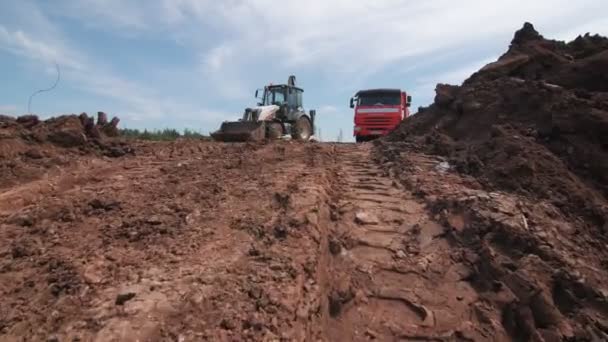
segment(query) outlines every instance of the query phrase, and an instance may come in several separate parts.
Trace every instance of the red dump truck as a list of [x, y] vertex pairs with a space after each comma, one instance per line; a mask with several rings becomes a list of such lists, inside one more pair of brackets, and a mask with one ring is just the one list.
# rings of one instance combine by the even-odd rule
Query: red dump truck
[[411, 104], [411, 97], [399, 89], [369, 89], [359, 91], [350, 101], [350, 107], [355, 109], [354, 122], [354, 135], [357, 142], [362, 142], [371, 140], [388, 134], [398, 126], [400, 122], [409, 116], [409, 108]]

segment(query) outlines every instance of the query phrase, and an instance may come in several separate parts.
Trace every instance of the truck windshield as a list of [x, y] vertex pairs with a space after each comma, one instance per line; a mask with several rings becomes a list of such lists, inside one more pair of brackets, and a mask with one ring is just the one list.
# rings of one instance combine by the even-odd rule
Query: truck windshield
[[277, 89], [270, 89], [266, 90], [266, 93], [264, 99], [264, 105], [271, 105], [275, 104], [278, 105], [282, 105], [285, 101], [285, 99], [284, 90], [280, 88], [275, 88]]
[[391, 106], [396, 106], [401, 104], [401, 93], [373, 93], [369, 94], [363, 94], [359, 95], [358, 106], [374, 106], [378, 105]]

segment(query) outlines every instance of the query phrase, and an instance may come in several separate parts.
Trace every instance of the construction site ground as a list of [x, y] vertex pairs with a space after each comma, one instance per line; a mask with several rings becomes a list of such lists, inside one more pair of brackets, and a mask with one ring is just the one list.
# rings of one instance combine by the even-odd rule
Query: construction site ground
[[[530, 310], [522, 312], [512, 291], [547, 275], [539, 251], [530, 250], [516, 258], [498, 244], [472, 247], [466, 238], [484, 215], [522, 228], [526, 219], [521, 210], [526, 200], [501, 193], [489, 193], [456, 172], [443, 169], [443, 159], [410, 151], [402, 164], [416, 167], [396, 174], [395, 163], [379, 159], [380, 147], [372, 144], [346, 144], [279, 142], [263, 144], [230, 144], [185, 140], [168, 143], [137, 143], [134, 154], [115, 159], [94, 155], [80, 156], [48, 169], [41, 177], [11, 183], [0, 192], [0, 337], [4, 341], [99, 341], [298, 340], [365, 341], [370, 340], [443, 341], [511, 340], [523, 331], [547, 340], [578, 333], [554, 306], [533, 298]], [[544, 291], [563, 309], [580, 304], [575, 297], [568, 297], [570, 283], [563, 274], [564, 289]], [[582, 306], [590, 317], [606, 308], [600, 303]], [[588, 255], [589, 260], [570, 260], [593, 270], [599, 261]], [[494, 273], [492, 267], [512, 270], [505, 279]], [[525, 313], [529, 313], [532, 326], [526, 327]], [[537, 221], [525, 223], [535, 227], [545, 223]], [[538, 325], [538, 316], [547, 318]]]

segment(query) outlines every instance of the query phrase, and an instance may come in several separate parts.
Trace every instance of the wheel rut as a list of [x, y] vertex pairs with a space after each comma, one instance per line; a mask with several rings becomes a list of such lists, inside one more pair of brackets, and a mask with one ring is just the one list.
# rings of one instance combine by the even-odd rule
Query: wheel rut
[[[393, 181], [371, 159], [371, 146], [365, 145], [342, 146], [335, 157], [340, 169], [334, 190], [340, 214], [330, 232], [330, 239], [339, 241], [341, 249], [329, 259], [328, 273], [329, 321], [327, 335], [330, 341], [399, 340], [466, 340], [466, 335], [478, 336], [469, 321], [473, 315], [472, 304], [477, 301], [476, 291], [464, 280], [468, 273], [466, 266], [456, 261], [458, 252], [445, 237], [444, 228], [433, 220], [431, 214], [424, 205], [415, 200], [413, 194], [394, 186]], [[454, 268], [459, 272], [454, 275]]]

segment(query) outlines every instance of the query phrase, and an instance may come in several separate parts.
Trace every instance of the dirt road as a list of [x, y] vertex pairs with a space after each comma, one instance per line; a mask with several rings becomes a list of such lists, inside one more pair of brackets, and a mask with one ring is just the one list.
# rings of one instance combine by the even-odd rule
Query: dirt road
[[[140, 144], [136, 155], [115, 159], [90, 156], [54, 170], [41, 179], [23, 182], [0, 193], [0, 339], [12, 341], [30, 340], [75, 341], [322, 340], [340, 341], [387, 340], [511, 340], [523, 331], [527, 338], [574, 335], [573, 328], [558, 318], [530, 327], [518, 308], [506, 309], [517, 300], [498, 277], [480, 272], [484, 255], [458, 233], [474, 223], [464, 211], [447, 210], [438, 194], [482, 197], [507, 203], [472, 186], [468, 180], [437, 167], [442, 160], [415, 154], [417, 171], [396, 173], [394, 167], [377, 160], [373, 145], [307, 144], [288, 142], [258, 145], [182, 141], [174, 143]], [[440, 187], [443, 181], [450, 183], [451, 192]], [[601, 305], [587, 311], [591, 318], [595, 309], [601, 311]], [[503, 205], [502, 212], [516, 211]], [[513, 319], [503, 317], [514, 312]]]
[[465, 335], [473, 337], [470, 305], [477, 300], [474, 289], [463, 279], [468, 271], [467, 267], [452, 260], [451, 246], [445, 238], [442, 226], [434, 221], [424, 205], [409, 192], [404, 190], [388, 177], [380, 167], [371, 161], [370, 146], [343, 146], [336, 159], [342, 166], [339, 190], [341, 194], [338, 204], [342, 214], [332, 233], [341, 241], [344, 248], [330, 260], [331, 282], [333, 290], [329, 308], [333, 320], [329, 334], [331, 340], [351, 341], [376, 339], [385, 340], [456, 339]]

